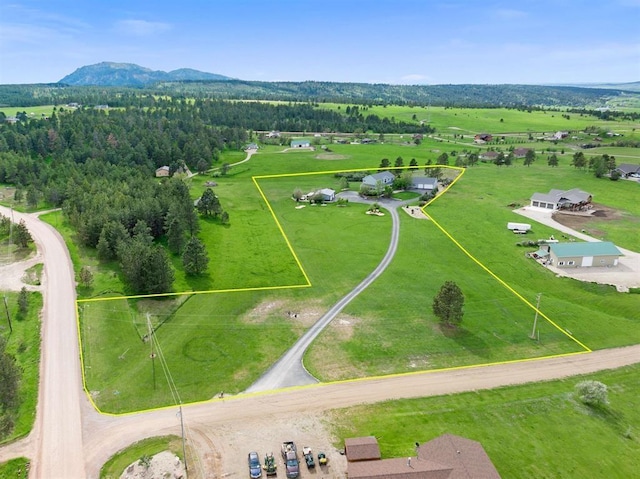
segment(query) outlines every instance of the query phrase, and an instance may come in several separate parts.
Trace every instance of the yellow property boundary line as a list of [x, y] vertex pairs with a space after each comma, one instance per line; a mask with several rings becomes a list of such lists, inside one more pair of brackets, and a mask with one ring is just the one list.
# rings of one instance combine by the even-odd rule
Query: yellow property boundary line
[[[304, 284], [230, 289], [203, 291], [196, 291], [142, 295], [82, 299], [76, 300], [76, 319], [80, 356], [83, 388], [94, 409], [101, 414], [109, 416], [124, 416], [153, 411], [164, 410], [176, 407], [176, 405], [159, 407], [123, 413], [110, 413], [101, 411], [87, 390], [80, 323], [79, 303], [83, 303], [172, 296], [274, 290], [305, 288], [312, 286], [308, 276], [265, 194], [259, 184], [259, 180], [302, 176], [325, 175], [347, 172], [371, 171], [371, 168], [357, 168], [325, 171], [251, 176], [251, 178], [261, 197], [265, 203], [274, 221], [305, 280]], [[570, 353], [563, 353], [545, 356], [450, 367], [423, 371], [417, 371], [380, 376], [333, 381], [311, 385], [287, 388], [291, 390], [330, 384], [348, 383], [359, 381], [375, 380], [386, 377], [393, 377], [450, 371], [518, 363], [573, 356], [593, 352], [590, 348], [562, 328], [494, 273], [470, 253], [444, 228], [431, 216], [426, 211], [426, 207], [445, 194], [464, 174], [467, 169], [443, 165], [426, 165], [418, 168], [440, 168], [456, 170], [460, 172], [447, 187], [424, 205], [421, 210], [445, 236], [455, 244], [463, 253], [492, 277], [502, 286], [534, 311], [564, 335], [580, 346], [584, 350]], [[224, 400], [225, 399], [209, 399], [195, 402], [189, 404], [202, 404]], [[416, 167], [387, 167], [386, 170], [409, 170]], [[250, 394], [240, 394], [247, 397], [255, 395], [266, 394], [264, 391]]]

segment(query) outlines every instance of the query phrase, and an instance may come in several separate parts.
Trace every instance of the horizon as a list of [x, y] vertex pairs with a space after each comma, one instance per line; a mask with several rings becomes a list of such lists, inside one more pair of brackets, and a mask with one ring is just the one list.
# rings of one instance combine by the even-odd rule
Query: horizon
[[146, 6], [115, 0], [107, 4], [85, 5], [81, 0], [54, 0], [45, 4], [37, 0], [18, 0], [0, 6], [0, 84], [56, 83], [81, 67], [106, 62], [135, 64], [153, 70], [167, 71], [187, 68], [247, 81], [325, 82], [403, 85], [510, 84], [567, 86], [631, 83], [640, 81], [640, 37], [636, 30], [640, 20], [640, 0], [616, 0], [605, 6], [583, 0], [547, 0], [520, 2], [515, 6], [503, 0], [490, 0], [481, 4], [467, 0], [422, 1], [412, 0], [367, 2], [363, 0], [277, 0], [269, 4], [255, 0], [206, 2], [195, 0], [177, 4], [162, 0]]

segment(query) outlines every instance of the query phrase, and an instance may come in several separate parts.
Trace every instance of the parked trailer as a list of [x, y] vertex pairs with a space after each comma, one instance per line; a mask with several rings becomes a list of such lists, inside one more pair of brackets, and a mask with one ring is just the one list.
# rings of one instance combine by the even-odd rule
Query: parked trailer
[[507, 228], [515, 233], [525, 233], [530, 230], [531, 230], [531, 225], [529, 224], [522, 223], [508, 222], [507, 224]]

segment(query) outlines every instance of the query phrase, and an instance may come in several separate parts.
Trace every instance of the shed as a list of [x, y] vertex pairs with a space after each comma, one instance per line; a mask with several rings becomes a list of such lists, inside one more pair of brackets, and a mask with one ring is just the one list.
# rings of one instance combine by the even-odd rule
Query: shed
[[350, 438], [345, 439], [345, 454], [349, 462], [357, 461], [364, 461], [380, 459], [381, 455], [377, 439], [373, 436], [368, 436], [364, 437]]
[[541, 246], [541, 249], [548, 251], [550, 264], [560, 268], [565, 267], [606, 267], [617, 266], [619, 261], [619, 257], [624, 255], [612, 242], [570, 242], [568, 243], [553, 243]]

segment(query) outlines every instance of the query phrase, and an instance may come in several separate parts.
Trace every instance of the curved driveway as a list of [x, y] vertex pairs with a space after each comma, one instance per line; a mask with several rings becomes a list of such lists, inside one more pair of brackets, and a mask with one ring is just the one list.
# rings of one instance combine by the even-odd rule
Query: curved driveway
[[[390, 245], [384, 257], [375, 270], [352, 290], [335, 304], [260, 378], [245, 392], [254, 392], [270, 390], [316, 383], [316, 379], [308, 373], [303, 364], [303, 356], [305, 351], [322, 331], [348, 304], [371, 284], [374, 280], [378, 278], [391, 262], [397, 249], [400, 228], [397, 208], [401, 203], [394, 204], [390, 201], [378, 201], [380, 205], [389, 211], [392, 219], [392, 227]], [[357, 194], [348, 198], [351, 202], [373, 203], [372, 201], [362, 200]]]
[[[115, 452], [142, 438], [164, 434], [180, 434], [180, 423], [174, 408], [116, 417], [98, 414], [91, 408], [82, 388], [75, 310], [74, 273], [64, 241], [54, 229], [33, 216], [14, 213], [15, 220], [24, 219], [44, 257], [44, 297], [41, 371], [39, 401], [34, 429], [29, 437], [0, 449], [0, 462], [22, 454], [32, 459], [31, 477], [72, 479], [97, 478], [101, 467]], [[254, 418], [287, 416], [293, 412], [322, 415], [324, 411], [357, 404], [378, 402], [383, 400], [446, 394], [554, 379], [619, 367], [640, 362], [640, 345], [568, 356], [503, 364], [373, 378], [328, 384], [316, 384], [301, 388], [251, 394], [184, 406], [185, 421], [210, 441], [215, 441], [220, 428], [231, 428], [239, 422], [246, 423]], [[349, 299], [343, 305], [340, 301], [333, 307], [340, 310], [348, 303]], [[393, 256], [391, 245], [384, 258]], [[206, 471], [206, 477], [215, 477], [214, 471]], [[8, 209], [0, 207], [0, 212], [7, 215]], [[366, 287], [366, 280], [357, 287]], [[395, 223], [399, 219], [391, 213]]]

